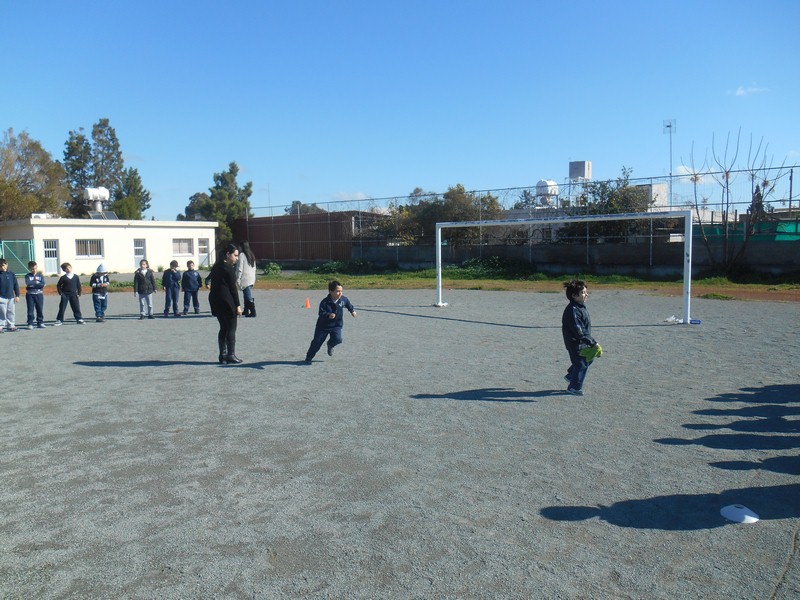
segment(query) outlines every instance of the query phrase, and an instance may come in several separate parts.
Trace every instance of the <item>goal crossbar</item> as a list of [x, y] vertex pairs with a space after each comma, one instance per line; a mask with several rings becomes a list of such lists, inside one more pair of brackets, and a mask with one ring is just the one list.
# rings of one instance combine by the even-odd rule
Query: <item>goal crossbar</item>
[[513, 219], [482, 221], [436, 222], [436, 260], [437, 300], [436, 306], [441, 307], [447, 306], [442, 297], [442, 229], [451, 228], [484, 227], [563, 223], [588, 222], [620, 220], [646, 220], [670, 218], [684, 218], [683, 316], [682, 321], [686, 325], [690, 322], [691, 286], [692, 228], [692, 211], [677, 211], [576, 216], [566, 217], [552, 217], [532, 219]]

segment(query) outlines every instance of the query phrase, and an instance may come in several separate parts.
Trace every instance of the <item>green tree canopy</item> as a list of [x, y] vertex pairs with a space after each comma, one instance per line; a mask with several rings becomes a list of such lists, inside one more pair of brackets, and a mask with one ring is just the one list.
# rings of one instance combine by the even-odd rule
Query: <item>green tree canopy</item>
[[141, 220], [142, 216], [139, 203], [134, 196], [126, 196], [110, 202], [109, 209], [115, 213], [119, 219], [126, 220]]
[[[381, 226], [383, 235], [398, 240], [402, 245], [419, 244], [433, 244], [435, 240], [435, 227], [437, 222], [449, 222], [486, 220], [496, 218], [503, 211], [498, 199], [490, 194], [481, 195], [466, 190], [461, 183], [449, 188], [442, 196], [416, 188], [409, 194], [407, 203], [390, 206], [390, 218]], [[466, 229], [447, 232], [452, 244], [476, 237], [475, 231]]]
[[319, 206], [315, 203], [311, 204], [306, 204], [296, 199], [292, 204], [284, 209], [284, 212], [289, 215], [308, 214], [326, 213], [327, 211]]
[[46, 212], [58, 215], [63, 214], [69, 197], [63, 167], [46, 152], [39, 141], [33, 140], [25, 131], [16, 136], [11, 128], [4, 133], [0, 148], [0, 220], [9, 220], [27, 218], [34, 212]]
[[127, 216], [124, 218], [137, 220], [141, 219], [144, 212], [150, 208], [150, 193], [143, 187], [141, 179], [137, 169], [133, 168], [128, 168], [123, 171], [123, 176], [122, 183], [115, 193], [114, 200], [109, 209], [115, 211], [120, 218], [122, 218], [121, 214], [117, 208], [123, 200], [130, 198], [136, 207], [135, 213], [131, 211], [126, 202], [125, 215], [135, 214], [138, 216]]
[[[596, 215], [605, 214], [623, 214], [648, 212], [654, 201], [647, 186], [630, 185], [631, 168], [622, 167], [622, 175], [613, 181], [589, 182], [585, 184], [583, 194], [579, 197], [580, 214]], [[587, 231], [590, 239], [604, 238], [606, 242], [622, 242], [630, 235], [649, 232], [651, 222], [639, 220], [621, 220], [619, 221], [603, 221], [595, 223], [578, 223], [566, 225], [559, 230], [559, 237], [563, 239], [586, 239]]]
[[87, 216], [87, 208], [83, 199], [83, 189], [92, 186], [93, 178], [92, 155], [91, 144], [81, 128], [77, 131], [69, 131], [69, 139], [65, 142], [64, 157], [64, 167], [70, 196], [66, 207], [70, 216], [80, 218]]
[[108, 118], [102, 118], [92, 127], [92, 151], [93, 183], [94, 187], [105, 187], [111, 192], [111, 197], [115, 197], [123, 182], [124, 163], [118, 139], [114, 128], [110, 126]]
[[252, 182], [248, 182], [242, 187], [238, 186], [237, 179], [239, 168], [235, 162], [230, 162], [227, 171], [214, 174], [214, 186], [209, 189], [209, 194], [199, 193], [192, 195], [184, 213], [177, 216], [177, 220], [196, 220], [217, 221], [219, 225], [217, 232], [217, 240], [218, 247], [233, 240], [232, 225], [235, 220], [251, 216], [249, 199], [252, 194]]
[[[88, 187], [105, 187], [109, 192], [114, 204], [126, 197], [133, 196], [139, 205], [138, 220], [150, 206], [150, 194], [143, 186], [137, 169], [125, 169], [119, 141], [115, 129], [111, 126], [108, 118], [101, 118], [93, 125], [90, 140], [82, 128], [70, 132], [64, 148], [64, 165], [70, 196], [67, 206], [70, 217], [83, 218], [87, 216], [88, 210], [83, 198], [83, 191]], [[131, 214], [128, 209], [125, 214]]]

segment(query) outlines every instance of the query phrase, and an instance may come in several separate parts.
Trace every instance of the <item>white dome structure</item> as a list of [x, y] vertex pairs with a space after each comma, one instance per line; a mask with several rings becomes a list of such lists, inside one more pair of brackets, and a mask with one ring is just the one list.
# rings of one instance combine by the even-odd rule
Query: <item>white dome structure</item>
[[547, 180], [543, 179], [538, 181], [535, 187], [535, 194], [538, 201], [543, 205], [552, 205], [559, 194], [559, 185], [553, 180]]

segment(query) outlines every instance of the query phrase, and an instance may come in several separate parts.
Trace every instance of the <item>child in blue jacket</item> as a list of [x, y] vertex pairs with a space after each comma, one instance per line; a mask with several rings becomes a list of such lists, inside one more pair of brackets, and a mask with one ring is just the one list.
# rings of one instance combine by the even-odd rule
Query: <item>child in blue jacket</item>
[[194, 269], [195, 264], [191, 260], [187, 262], [187, 271], [184, 272], [181, 281], [181, 286], [184, 292], [183, 301], [183, 310], [184, 314], [188, 314], [190, 302], [191, 299], [193, 305], [195, 314], [200, 313], [198, 294], [199, 289], [203, 286], [203, 281], [199, 272]]
[[34, 319], [36, 319], [36, 328], [44, 328], [43, 303], [43, 289], [45, 285], [45, 281], [43, 275], [38, 272], [38, 264], [34, 261], [29, 261], [28, 265], [29, 271], [25, 277], [27, 316], [27, 326], [29, 330], [34, 329]]
[[585, 303], [588, 298], [588, 292], [585, 282], [581, 280], [573, 280], [564, 283], [565, 292], [569, 302], [562, 315], [562, 335], [571, 363], [564, 380], [568, 382], [567, 393], [580, 396], [584, 394], [582, 389], [585, 377], [593, 358], [602, 354], [602, 349], [592, 336], [591, 321]]
[[176, 318], [182, 316], [178, 306], [178, 302], [181, 279], [181, 273], [177, 270], [178, 262], [174, 259], [170, 264], [170, 268], [164, 272], [161, 283], [166, 295], [164, 317], [168, 317], [171, 303]]
[[313, 358], [321, 347], [326, 337], [330, 336], [327, 345], [328, 356], [332, 356], [334, 347], [342, 343], [343, 315], [344, 309], [348, 310], [353, 317], [357, 317], [357, 313], [348, 298], [343, 295], [343, 287], [337, 280], [331, 280], [328, 286], [329, 294], [320, 302], [318, 316], [313, 339], [307, 352], [305, 359], [305, 364], [311, 364]]

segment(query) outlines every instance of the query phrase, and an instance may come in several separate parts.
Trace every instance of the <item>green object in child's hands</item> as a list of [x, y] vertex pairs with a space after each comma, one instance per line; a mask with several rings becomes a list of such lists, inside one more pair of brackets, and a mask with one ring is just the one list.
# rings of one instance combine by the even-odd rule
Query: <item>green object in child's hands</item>
[[585, 348], [578, 353], [583, 357], [590, 363], [596, 358], [602, 356], [602, 348], [598, 343], [594, 346]]

